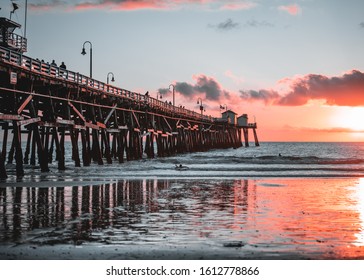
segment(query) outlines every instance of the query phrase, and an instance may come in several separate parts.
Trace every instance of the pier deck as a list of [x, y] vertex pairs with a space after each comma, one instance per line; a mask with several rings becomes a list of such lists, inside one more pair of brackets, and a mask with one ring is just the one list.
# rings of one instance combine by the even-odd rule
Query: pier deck
[[[256, 123], [241, 127], [225, 122], [220, 122], [215, 118], [201, 114], [163, 102], [152, 97], [109, 85], [78, 73], [28, 57], [20, 53], [4, 47], [0, 47], [0, 123], [3, 132], [0, 150], [0, 178], [7, 178], [6, 163], [16, 162], [16, 174], [20, 177], [24, 175], [24, 164], [39, 164], [42, 172], [50, 171], [48, 165], [55, 159], [58, 163], [58, 170], [65, 170], [65, 151], [64, 144], [68, 139], [72, 144], [72, 158], [77, 166], [88, 166], [93, 162], [100, 164], [140, 159], [144, 157], [152, 158], [156, 156], [162, 157], [189, 152], [206, 151], [212, 149], [241, 147], [241, 129], [247, 146], [248, 144], [248, 130], [253, 129], [256, 145], [259, 145], [256, 134]], [[11, 131], [13, 137], [9, 151], [7, 145], [10, 135]], [[25, 147], [21, 144], [24, 139]]]

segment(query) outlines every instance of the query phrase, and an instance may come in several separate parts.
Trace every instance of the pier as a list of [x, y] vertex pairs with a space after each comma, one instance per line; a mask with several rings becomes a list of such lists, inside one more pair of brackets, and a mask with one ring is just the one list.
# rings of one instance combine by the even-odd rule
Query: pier
[[50, 163], [57, 161], [59, 171], [65, 169], [65, 141], [72, 142], [72, 159], [76, 167], [85, 166], [92, 164], [109, 164], [145, 158], [163, 157], [186, 153], [206, 151], [213, 149], [237, 148], [242, 146], [242, 136], [246, 147], [249, 145], [248, 132], [253, 131], [255, 145], [259, 146], [256, 123], [247, 123], [242, 126], [227, 119], [211, 117], [161, 101], [150, 96], [115, 87], [76, 72], [68, 70], [63, 67], [41, 61], [24, 55], [27, 47], [26, 39], [12, 33], [19, 25], [9, 20], [2, 18], [0, 22], [1, 33], [0, 38], [0, 124], [2, 131], [2, 144], [0, 148], [0, 179], [7, 178], [7, 165], [15, 162], [16, 176], [21, 178], [24, 174], [24, 164], [39, 165], [41, 172], [48, 172]]

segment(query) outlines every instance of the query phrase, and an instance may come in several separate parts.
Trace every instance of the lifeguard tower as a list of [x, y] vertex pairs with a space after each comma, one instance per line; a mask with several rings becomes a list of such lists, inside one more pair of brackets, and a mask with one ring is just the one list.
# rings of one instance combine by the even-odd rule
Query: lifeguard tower
[[7, 18], [1, 17], [0, 18], [0, 46], [2, 46], [15, 51], [23, 53], [27, 51], [27, 39], [19, 35], [14, 33], [16, 29], [21, 27], [21, 25]]

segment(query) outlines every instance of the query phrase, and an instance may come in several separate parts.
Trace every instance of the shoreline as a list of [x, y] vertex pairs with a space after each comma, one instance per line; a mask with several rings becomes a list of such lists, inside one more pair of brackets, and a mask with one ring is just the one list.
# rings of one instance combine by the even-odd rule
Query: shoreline
[[141, 175], [136, 175], [132, 176], [126, 176], [110, 178], [103, 178], [99, 176], [92, 178], [79, 177], [72, 179], [67, 178], [66, 180], [44, 179], [41, 180], [37, 179], [24, 181], [20, 180], [16, 181], [12, 180], [0, 180], [0, 187], [7, 187], [17, 185], [14, 187], [34, 187], [36, 186], [28, 186], [28, 184], [37, 184], [36, 187], [45, 187], [47, 185], [53, 185], [49, 187], [61, 187], [80, 186], [104, 184], [112, 182], [126, 180], [130, 181], [151, 180], [189, 180], [193, 181], [200, 180], [222, 180], [226, 181], [233, 180], [286, 180], [302, 179], [313, 180], [327, 180], [334, 179], [332, 180], [343, 179], [357, 179], [364, 178], [364, 176], [354, 176], [350, 175], [346, 176], [341, 175], [329, 176], [300, 176], [294, 175], [290, 176], [284, 175], [286, 176], [254, 176], [250, 177], [242, 176], [241, 177], [237, 176], [197, 176], [193, 175], [189, 176], [184, 175], [178, 176], [171, 176], [167, 175], [163, 176], [159, 175], [149, 175], [145, 176]]

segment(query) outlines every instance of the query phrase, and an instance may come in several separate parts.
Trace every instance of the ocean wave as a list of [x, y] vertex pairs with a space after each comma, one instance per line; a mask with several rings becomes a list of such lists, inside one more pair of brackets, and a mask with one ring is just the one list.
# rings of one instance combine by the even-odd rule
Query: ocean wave
[[334, 165], [357, 165], [364, 164], [364, 159], [352, 158], [325, 158], [314, 156], [308, 156], [304, 157], [300, 156], [275, 156], [271, 155], [242, 157], [236, 156], [216, 156], [211, 157], [198, 157], [194, 156], [187, 160], [188, 162], [195, 163], [203, 162], [204, 163], [214, 162], [222, 164], [241, 163], [264, 164], [295, 164]]

